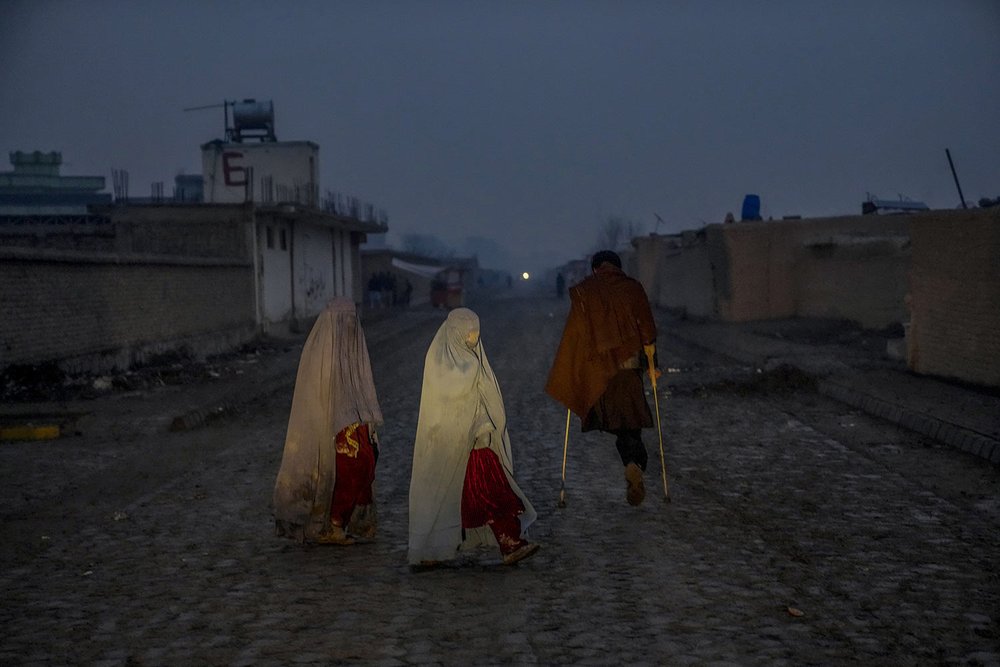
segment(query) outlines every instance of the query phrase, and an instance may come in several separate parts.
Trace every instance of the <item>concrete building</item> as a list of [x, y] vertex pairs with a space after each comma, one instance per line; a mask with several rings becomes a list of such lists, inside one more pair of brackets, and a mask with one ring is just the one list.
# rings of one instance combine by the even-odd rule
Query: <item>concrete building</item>
[[266, 204], [290, 202], [315, 207], [319, 207], [319, 188], [317, 178], [319, 158], [319, 146], [308, 141], [246, 143], [217, 140], [202, 145], [204, 201], [212, 203], [240, 203], [249, 201]]
[[62, 155], [58, 152], [31, 152], [15, 151], [8, 155], [14, 171], [0, 172], [0, 216], [12, 217], [21, 216], [87, 216], [87, 206], [111, 202], [111, 194], [101, 192], [105, 187], [104, 176], [64, 176], [60, 174]]
[[127, 368], [168, 350], [183, 349], [196, 357], [219, 353], [262, 335], [305, 329], [332, 296], [347, 296], [362, 302], [359, 246], [366, 232], [383, 230], [372, 223], [346, 219], [314, 209], [236, 204], [164, 204], [94, 206], [86, 224], [60, 224], [47, 217], [0, 227], [0, 365], [56, 362], [67, 371], [94, 372]]
[[[100, 372], [125, 369], [166, 351], [182, 350], [197, 357], [229, 350], [259, 335], [304, 330], [332, 297], [346, 296], [361, 304], [364, 296], [359, 247], [370, 233], [385, 233], [388, 219], [352, 199], [318, 198], [318, 146], [311, 142], [276, 142], [272, 116], [264, 116], [257, 144], [245, 141], [256, 126], [244, 122], [239, 133], [227, 130], [227, 141], [212, 141], [201, 146], [205, 175], [188, 175], [176, 181], [175, 198], [154, 197], [140, 202], [127, 197], [127, 174], [115, 174], [117, 199], [98, 191], [104, 187], [104, 177], [59, 177], [59, 153], [14, 153], [15, 172], [0, 179], [0, 227], [0, 371], [10, 365], [55, 363], [68, 372]], [[22, 200], [32, 206], [15, 208]]]

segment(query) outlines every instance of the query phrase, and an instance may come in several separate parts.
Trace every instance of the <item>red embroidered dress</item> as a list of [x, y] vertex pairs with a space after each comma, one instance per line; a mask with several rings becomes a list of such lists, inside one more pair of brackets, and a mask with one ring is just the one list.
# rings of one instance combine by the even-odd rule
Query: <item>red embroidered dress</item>
[[524, 505], [509, 484], [497, 454], [488, 448], [472, 449], [467, 466], [461, 504], [462, 527], [467, 529], [487, 525], [491, 528], [503, 554], [507, 554], [526, 544], [526, 540], [520, 539], [521, 527], [518, 515], [524, 512]]
[[330, 520], [335, 525], [346, 526], [355, 507], [373, 503], [372, 485], [375, 479], [375, 468], [376, 456], [367, 424], [354, 423], [341, 430], [335, 438], [336, 458], [336, 479], [331, 503]]

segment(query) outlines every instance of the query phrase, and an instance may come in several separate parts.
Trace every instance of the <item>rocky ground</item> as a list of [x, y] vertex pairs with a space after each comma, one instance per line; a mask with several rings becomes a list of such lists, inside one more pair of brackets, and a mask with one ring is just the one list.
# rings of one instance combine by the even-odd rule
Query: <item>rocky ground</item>
[[[644, 435], [651, 455], [647, 501], [637, 508], [626, 505], [621, 467], [610, 436], [570, 432], [566, 508], [557, 509], [566, 412], [541, 390], [565, 317], [565, 302], [527, 297], [480, 303], [484, 343], [505, 395], [518, 480], [540, 513], [531, 537], [544, 545], [537, 556], [515, 567], [500, 566], [496, 554], [486, 552], [458, 567], [415, 574], [406, 565], [407, 490], [424, 352], [444, 313], [418, 310], [374, 322], [366, 329], [385, 422], [378, 480], [381, 526], [376, 543], [349, 547], [301, 547], [272, 536], [269, 501], [283, 442], [298, 342], [286, 341], [243, 353], [181, 383], [143, 383], [36, 409], [76, 410], [78, 435], [45, 442], [8, 442], [1, 445], [0, 664], [235, 664], [680, 664], [736, 665], [873, 664], [1000, 665], [1000, 502], [1000, 473], [995, 466], [854, 410], [814, 392], [814, 378], [787, 366], [760, 371], [663, 334], [658, 348], [665, 373], [658, 396], [671, 502], [664, 502], [656, 430]], [[217, 400], [225, 384], [228, 408], [199, 428], [170, 431], [172, 420], [197, 405]], [[232, 402], [234, 389], [254, 400]]]

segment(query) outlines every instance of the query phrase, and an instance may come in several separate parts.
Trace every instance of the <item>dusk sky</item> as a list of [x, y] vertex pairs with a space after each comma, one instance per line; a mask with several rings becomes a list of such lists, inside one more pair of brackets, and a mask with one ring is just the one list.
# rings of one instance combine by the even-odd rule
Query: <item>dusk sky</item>
[[320, 146], [320, 189], [348, 193], [387, 209], [393, 245], [409, 234], [433, 234], [460, 251], [494, 242], [512, 257], [509, 269], [549, 267], [590, 253], [608, 216], [632, 219], [648, 233], [696, 229], [739, 211], [745, 193], [760, 194], [763, 217], [857, 215], [866, 196], [922, 200], [935, 209], [960, 205], [944, 149], [950, 148], [967, 201], [1000, 196], [1000, 0], [729, 0], [638, 2], [200, 2], [7, 0], [0, 3], [0, 151], [61, 151], [64, 175], [105, 175], [110, 191], [112, 167], [129, 171], [131, 195], [148, 197], [152, 181], [163, 181], [169, 194], [176, 173], [201, 173], [200, 144], [224, 135], [222, 109], [187, 112], [183, 108], [249, 98], [274, 101], [277, 139], [313, 141]]

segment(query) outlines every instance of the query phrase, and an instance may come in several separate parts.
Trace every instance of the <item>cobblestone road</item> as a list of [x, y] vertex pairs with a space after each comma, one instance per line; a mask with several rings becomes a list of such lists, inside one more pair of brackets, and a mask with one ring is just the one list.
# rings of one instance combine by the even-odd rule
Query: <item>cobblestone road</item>
[[541, 391], [564, 320], [565, 304], [548, 299], [509, 299], [480, 307], [485, 346], [505, 394], [517, 477], [541, 515], [531, 535], [544, 546], [537, 556], [515, 567], [502, 567], [493, 553], [460, 567], [413, 574], [406, 565], [406, 496], [424, 353], [442, 315], [415, 312], [370, 326], [369, 333], [375, 378], [386, 419], [378, 479], [381, 527], [377, 543], [350, 547], [298, 547], [273, 536], [269, 500], [281, 453], [291, 391], [277, 391], [236, 416], [187, 433], [166, 433], [152, 396], [137, 410], [124, 398], [121, 421], [113, 431], [47, 443], [7, 443], [1, 449], [3, 510], [0, 664], [214, 665], [289, 664], [664, 664], [669, 665], [1000, 664], [1000, 518], [1000, 475], [994, 466], [870, 418], [807, 390], [766, 392], [750, 370], [663, 336], [659, 348], [671, 390], [661, 389], [660, 407], [673, 503], [662, 502], [655, 431], [645, 431], [651, 458], [647, 501], [636, 509], [625, 504], [623, 474], [609, 435], [570, 433], [567, 508], [557, 509], [565, 412]]

